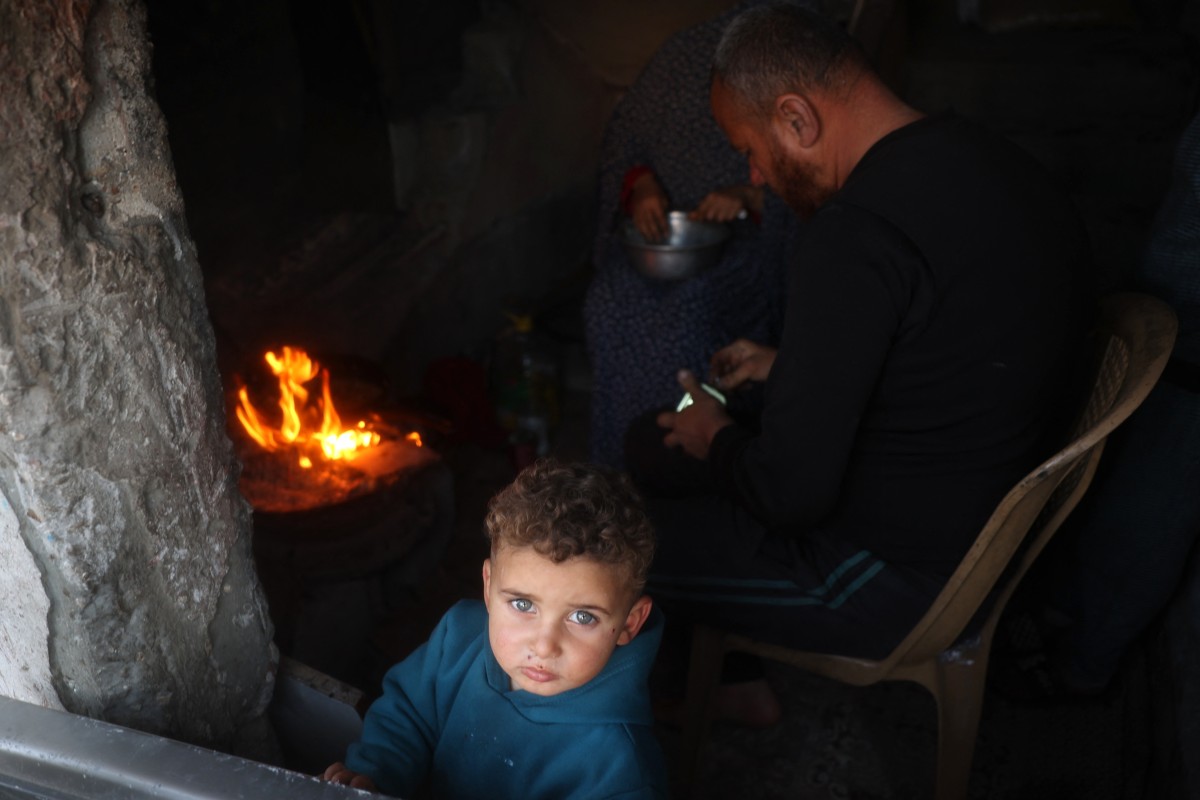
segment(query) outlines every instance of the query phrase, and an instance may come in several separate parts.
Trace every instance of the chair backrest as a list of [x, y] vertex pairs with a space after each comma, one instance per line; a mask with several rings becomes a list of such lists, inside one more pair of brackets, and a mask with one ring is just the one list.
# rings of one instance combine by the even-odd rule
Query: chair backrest
[[1032, 563], [1089, 486], [1108, 435], [1140, 405], [1156, 383], [1170, 355], [1177, 328], [1176, 316], [1167, 304], [1148, 295], [1122, 293], [1106, 297], [1101, 304], [1096, 340], [1099, 362], [1093, 386], [1084, 409], [1075, 426], [1070, 443], [1027, 475], [1002, 499], [963, 560], [924, 617], [885, 661], [888, 666], [922, 662], [952, 648], [986, 602], [990, 604], [982, 629], [986, 642], [1012, 592]]

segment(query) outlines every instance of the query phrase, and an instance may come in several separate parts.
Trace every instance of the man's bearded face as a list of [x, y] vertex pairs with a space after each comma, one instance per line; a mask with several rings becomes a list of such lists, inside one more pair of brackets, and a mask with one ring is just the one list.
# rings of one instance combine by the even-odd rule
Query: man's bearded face
[[771, 134], [769, 147], [771, 187], [800, 218], [807, 219], [831, 196], [833, 192], [821, 186], [817, 168], [787, 156], [776, 137]]
[[778, 114], [768, 119], [754, 113], [739, 103], [733, 94], [717, 79], [712, 85], [711, 100], [714, 117], [734, 148], [747, 158], [751, 182], [755, 185], [767, 184], [800, 216], [806, 218], [831, 196], [835, 188], [824, 181], [819, 159], [821, 151], [789, 146], [793, 130]]

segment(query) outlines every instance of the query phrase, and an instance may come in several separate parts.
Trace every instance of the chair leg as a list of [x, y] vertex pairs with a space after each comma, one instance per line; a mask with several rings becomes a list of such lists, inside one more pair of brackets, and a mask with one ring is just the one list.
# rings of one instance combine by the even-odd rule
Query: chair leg
[[957, 661], [939, 661], [937, 667], [937, 689], [934, 693], [938, 712], [938, 752], [937, 759], [936, 800], [966, 800], [974, 752], [983, 703], [988, 658], [986, 652], [979, 657]]
[[696, 626], [693, 633], [683, 716], [683, 727], [676, 767], [673, 796], [683, 800], [692, 796], [700, 753], [707, 739], [711, 724], [713, 700], [718, 687], [725, 649], [725, 636], [722, 632], [703, 626]]

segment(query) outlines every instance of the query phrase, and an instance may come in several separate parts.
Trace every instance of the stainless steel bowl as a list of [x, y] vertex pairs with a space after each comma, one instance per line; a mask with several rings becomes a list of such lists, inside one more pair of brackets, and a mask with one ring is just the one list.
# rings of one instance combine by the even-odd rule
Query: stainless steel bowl
[[619, 237], [632, 263], [642, 274], [655, 279], [678, 281], [692, 277], [716, 263], [730, 234], [730, 226], [720, 223], [688, 220], [686, 211], [673, 211], [668, 214], [668, 236], [661, 242], [647, 242], [631, 220], [625, 220], [619, 232]]

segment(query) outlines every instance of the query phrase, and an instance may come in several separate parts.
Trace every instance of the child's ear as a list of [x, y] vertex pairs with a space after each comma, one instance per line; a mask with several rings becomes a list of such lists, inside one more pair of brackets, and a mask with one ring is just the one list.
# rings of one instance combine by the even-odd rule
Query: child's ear
[[646, 621], [652, 608], [652, 601], [650, 597], [642, 594], [634, 603], [626, 619], [621, 632], [617, 640], [617, 645], [625, 645], [634, 639]]
[[490, 558], [484, 560], [482, 567], [483, 592], [485, 607], [490, 611], [490, 590], [491, 565]]

